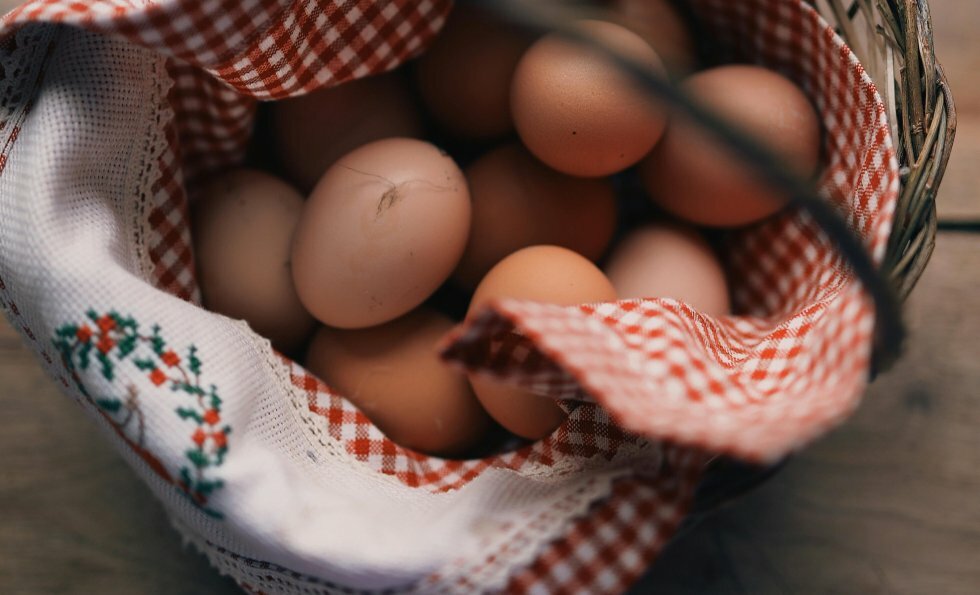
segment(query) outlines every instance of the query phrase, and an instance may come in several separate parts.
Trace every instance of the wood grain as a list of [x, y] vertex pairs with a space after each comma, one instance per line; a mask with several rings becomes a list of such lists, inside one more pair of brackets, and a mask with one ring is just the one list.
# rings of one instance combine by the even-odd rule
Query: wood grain
[[[678, 538], [634, 591], [674, 593], [821, 593], [974, 594], [980, 590], [980, 366], [976, 352], [980, 330], [975, 294], [980, 282], [980, 236], [940, 234], [934, 259], [909, 304], [907, 318], [913, 331], [908, 352], [896, 369], [876, 381], [854, 419], [797, 457], [767, 485]], [[238, 593], [233, 583], [210, 570], [202, 557], [183, 548], [156, 501], [109, 447], [93, 424], [54, 387], [5, 321], [0, 326], [0, 593], [202, 593]], [[938, 52], [947, 69], [960, 113], [960, 130], [941, 198], [941, 217], [980, 218], [976, 166], [980, 159], [980, 65], [980, 3], [975, 0], [932, 0]]]
[[934, 22], [936, 53], [947, 74], [958, 113], [958, 129], [947, 175], [942, 187], [938, 203], [939, 215], [944, 218], [980, 219], [980, 191], [977, 187], [976, 163], [980, 163], [980, 79], [976, 74], [980, 69], [980, 33], [977, 29], [980, 24], [980, 3], [975, 0], [930, 0]]

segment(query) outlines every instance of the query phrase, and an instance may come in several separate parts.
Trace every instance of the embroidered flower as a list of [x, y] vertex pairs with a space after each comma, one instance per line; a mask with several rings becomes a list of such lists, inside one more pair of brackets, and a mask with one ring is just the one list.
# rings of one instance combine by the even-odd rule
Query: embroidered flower
[[210, 409], [204, 413], [202, 419], [208, 424], [213, 426], [220, 422], [220, 416], [219, 412], [215, 409]]
[[212, 434], [212, 438], [216, 448], [223, 448], [227, 446], [227, 436], [223, 431], [219, 431]]
[[179, 356], [173, 351], [169, 350], [160, 356], [161, 361], [171, 368], [179, 364], [181, 360]]
[[203, 445], [207, 438], [207, 435], [202, 429], [198, 428], [192, 435], [192, 441], [200, 447]]
[[107, 335], [103, 335], [98, 342], [96, 346], [99, 351], [104, 354], [108, 354], [111, 350], [116, 344], [116, 343], [112, 338]]
[[87, 325], [81, 325], [76, 332], [76, 337], [79, 342], [84, 343], [88, 343], [91, 339], [93, 335], [92, 329]]
[[97, 321], [97, 325], [102, 332], [103, 333], [108, 333], [116, 328], [116, 321], [109, 315], [107, 314], [100, 317]]
[[159, 369], [155, 367], [149, 375], [149, 378], [154, 385], [159, 386], [163, 384], [167, 379], [166, 374]]

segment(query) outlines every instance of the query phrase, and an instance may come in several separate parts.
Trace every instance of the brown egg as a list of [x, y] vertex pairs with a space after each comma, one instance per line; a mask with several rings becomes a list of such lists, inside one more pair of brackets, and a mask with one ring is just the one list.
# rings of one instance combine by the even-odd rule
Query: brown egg
[[203, 189], [192, 213], [193, 237], [198, 276], [205, 307], [229, 317], [246, 320], [256, 332], [270, 339], [276, 349], [287, 353], [299, 348], [313, 329], [314, 321], [302, 305], [293, 286], [290, 270], [290, 252], [292, 237], [303, 208], [303, 198], [289, 185], [265, 173], [248, 170], [237, 170], [217, 177]]
[[605, 270], [620, 299], [649, 298], [669, 298], [684, 302], [707, 315], [722, 316], [730, 313], [729, 294], [724, 270], [710, 246], [696, 230], [679, 224], [661, 223], [635, 230], [620, 242], [610, 258]]
[[[663, 133], [666, 122], [666, 113], [626, 75], [595, 51], [552, 34], [536, 42], [525, 54], [518, 65], [511, 88], [511, 104], [516, 128], [522, 140], [531, 152], [549, 166], [570, 175], [596, 177], [612, 174], [633, 165], [652, 149]], [[661, 74], [665, 74], [664, 68], [655, 51], [638, 35], [621, 26], [601, 21], [579, 21], [584, 32]]]
[[449, 368], [438, 356], [435, 344], [454, 326], [452, 321], [426, 309], [420, 309], [384, 325], [366, 329], [342, 330], [323, 327], [316, 334], [307, 356], [306, 366], [361, 410], [385, 435], [398, 444], [428, 454], [447, 456], [461, 455], [483, 439], [492, 423], [471, 391], [464, 375]]
[[616, 222], [616, 204], [612, 184], [607, 179], [586, 179], [570, 177], [544, 166], [519, 145], [513, 144], [493, 150], [471, 165], [465, 171], [472, 199], [473, 215], [469, 240], [455, 277], [466, 287], [475, 287], [486, 273], [500, 260], [519, 249], [536, 244], [553, 244], [571, 249], [593, 261], [602, 256], [612, 237]]
[[336, 160], [357, 147], [376, 140], [393, 137], [420, 137], [422, 133], [421, 119], [405, 81], [399, 73], [390, 73], [356, 80], [300, 97], [273, 103], [272, 127], [278, 156], [286, 176], [305, 192], [309, 192], [324, 173]]
[[[556, 246], [532, 246], [511, 254], [492, 269], [479, 285], [472, 299], [468, 315], [473, 315], [490, 301], [503, 298], [525, 299], [568, 306], [585, 303], [614, 301], [617, 296], [612, 284], [594, 264], [572, 251]], [[554, 400], [533, 394], [526, 390], [507, 385], [487, 376], [470, 374], [470, 382], [481, 404], [498, 423], [518, 436], [530, 439], [539, 439], [546, 436], [559, 426], [566, 417], [564, 412]]]
[[484, 139], [505, 135], [513, 129], [509, 99], [510, 85], [517, 62], [531, 42], [531, 38], [519, 29], [509, 26], [478, 8], [461, 5], [454, 9], [447, 23], [433, 44], [418, 61], [416, 73], [417, 86], [423, 100], [432, 116], [450, 132], [463, 138]]
[[323, 323], [340, 328], [359, 328], [383, 323], [403, 315], [420, 304], [446, 280], [459, 262], [469, 234], [471, 206], [464, 176], [452, 159], [433, 145], [413, 139], [388, 139], [367, 144], [341, 158], [322, 178], [310, 196], [295, 236], [293, 251], [293, 276], [300, 298], [311, 313]]
[[[639, 169], [652, 200], [674, 215], [700, 225], [727, 227], [746, 225], [770, 216], [782, 209], [788, 198], [771, 189], [736, 155], [730, 152], [706, 131], [687, 119], [674, 118], [664, 139]], [[804, 93], [789, 80], [777, 73], [757, 66], [735, 65], [715, 68], [693, 75], [681, 86], [693, 99], [714, 110], [743, 132], [766, 146], [801, 176], [811, 176], [818, 165], [821, 135], [818, 116]]]
[[636, 32], [651, 45], [663, 61], [668, 71], [675, 77], [681, 77], [696, 70], [698, 62], [698, 54], [694, 38], [683, 17], [670, 0], [613, 0], [612, 7], [616, 14], [621, 17], [624, 25]]

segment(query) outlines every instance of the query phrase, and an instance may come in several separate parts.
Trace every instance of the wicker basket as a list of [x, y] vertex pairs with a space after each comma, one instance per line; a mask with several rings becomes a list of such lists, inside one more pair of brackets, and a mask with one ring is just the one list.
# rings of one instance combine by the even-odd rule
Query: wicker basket
[[[877, 4], [873, 5], [871, 0], [859, 0], [852, 7], [844, 7], [836, 0], [830, 0], [831, 5], [822, 0], [817, 5], [818, 9], [829, 18], [838, 22], [841, 32], [851, 43], [872, 77], [877, 81], [890, 109], [899, 158], [901, 162], [903, 190], [895, 223], [893, 238], [887, 254], [886, 268], [898, 295], [903, 297], [907, 295], [920, 275], [932, 250], [936, 224], [934, 202], [936, 191], [946, 165], [952, 141], [955, 124], [952, 102], [948, 94], [942, 72], [934, 60], [928, 10], [923, 0], [921, 4], [913, 0], [876, 0]], [[311, 580], [286, 566], [279, 566], [277, 560], [289, 559], [295, 552], [295, 547], [286, 552], [273, 551], [272, 562], [242, 557], [237, 552], [225, 550], [219, 539], [214, 542], [204, 540], [207, 533], [197, 527], [187, 525], [186, 518], [200, 519], [199, 510], [190, 508], [201, 504], [200, 499], [184, 498], [192, 493], [187, 486], [179, 486], [163, 465], [144, 465], [151, 459], [142, 456], [147, 452], [138, 445], [139, 451], [123, 442], [129, 450], [124, 450], [137, 464], [138, 471], [152, 481], [162, 500], [173, 505], [176, 524], [181, 527], [207, 552], [215, 564], [220, 564], [226, 571], [233, 570], [241, 580], [247, 577], [286, 587], [295, 587], [295, 591], [320, 592], [326, 590], [324, 583], [313, 576]], [[724, 459], [716, 459], [712, 464], [701, 490], [703, 495], [699, 501], [695, 512], [704, 512], [713, 509], [753, 487], [778, 470], [778, 466], [763, 468], [747, 468], [731, 464]], [[125, 277], [125, 281], [135, 308], [147, 311], [153, 306], [155, 316], [166, 316], [177, 328], [178, 315], [185, 315], [192, 321], [202, 314], [190, 306], [185, 306], [169, 299], [159, 304], [136, 304], [143, 291], [155, 291]], [[121, 18], [117, 21], [112, 19], [99, 20], [94, 17], [82, 23], [88, 26], [108, 28], [122, 38], [127, 34], [137, 36], [140, 32], [139, 28], [131, 26], [132, 22]], [[284, 383], [290, 382], [294, 387], [305, 386], [308, 378], [314, 388], [306, 389], [308, 398], [318, 396], [316, 382], [296, 367], [284, 370], [282, 378], [275, 379]], [[257, 524], [253, 527], [246, 527], [243, 522], [238, 533], [229, 533], [237, 541], [244, 535], [257, 541], [271, 535], [272, 531], [266, 532], [269, 527], [276, 528], [275, 524]], [[273, 485], [281, 477], [263, 470], [251, 470], [249, 474], [239, 473], [238, 485], [244, 483], [241, 478], [250, 480], [258, 476], [264, 480], [263, 486]], [[66, 13], [47, 18], [59, 20], [86, 14], [85, 3], [61, 2]], [[285, 92], [282, 86], [283, 81], [273, 75], [271, 82], [263, 80], [257, 81], [265, 97]], [[244, 117], [241, 122], [231, 119], [234, 126], [223, 122], [220, 131], [226, 135], [241, 132], [242, 138], [247, 137], [249, 120]], [[228, 328], [226, 335], [215, 340], [214, 352], [218, 351], [218, 345], [230, 344], [234, 340], [240, 340], [241, 331]], [[176, 424], [172, 410], [163, 410], [170, 405], [161, 405], [155, 409], [163, 427], [168, 429], [170, 421]], [[674, 510], [659, 514], [650, 514], [653, 521], [668, 520], [672, 531], [674, 519], [679, 517], [679, 509], [670, 505]], [[169, 447], [175, 459], [183, 456], [184, 443], [175, 439]], [[79, 61], [71, 64], [84, 63], [88, 54], [83, 53], [87, 46], [76, 46], [73, 58]], [[164, 165], [171, 168], [172, 162], [160, 158], [150, 163], [149, 172]], [[92, 295], [87, 285], [84, 292], [79, 282], [74, 286], [78, 295], [71, 298], [86, 298]], [[168, 148], [170, 144], [165, 134], [159, 134], [151, 144]], [[138, 40], [146, 45], [148, 39], [159, 42], [165, 35], [154, 33]], [[244, 102], [230, 104], [243, 113], [249, 113], [251, 104]], [[302, 460], [302, 464], [307, 465], [304, 455], [315, 460], [315, 456], [309, 457], [311, 451], [304, 452], [297, 448], [295, 457]], [[604, 551], [616, 556], [622, 555], [616, 541]], [[624, 534], [635, 533], [629, 523], [616, 521]], [[104, 320], [107, 328], [112, 328], [117, 324], [112, 316], [103, 316], [97, 320]], [[583, 548], [582, 556], [596, 560], [595, 548]], [[23, 112], [26, 108], [22, 97], [18, 96], [10, 100]], [[38, 15], [45, 16], [52, 2], [36, 2], [46, 10], [39, 10]], [[225, 373], [224, 377], [244, 383], [247, 377]], [[554, 575], [567, 574], [566, 565], [554, 566]], [[568, 543], [563, 541], [554, 547], [563, 551], [559, 556], [574, 555], [564, 551]], [[166, 38], [167, 43], [182, 43], [185, 39], [175, 35]], [[299, 412], [306, 411], [303, 401], [297, 401], [291, 405]], [[283, 415], [299, 427], [299, 423], [309, 423], [306, 418], [296, 419]], [[65, 326], [65, 336], [78, 336], [79, 329], [72, 330]], [[258, 68], [250, 63], [245, 73], [250, 77]], [[200, 526], [211, 526], [214, 516], [200, 521]], [[149, 379], [141, 378], [141, 382], [161, 385], [151, 375]], [[542, 576], [551, 577], [552, 566], [540, 571]], [[166, 198], [168, 188], [180, 184], [165, 184], [166, 188], [159, 193]], [[99, 157], [100, 153], [89, 154], [87, 164]], [[284, 20], [276, 31], [283, 30], [286, 37], [288, 33]], [[163, 94], [157, 89], [153, 89], [153, 97], [164, 98]], [[503, 3], [503, 0], [482, 0], [487, 4]], [[245, 500], [254, 505], [259, 498], [248, 499], [243, 497], [239, 501]], [[232, 8], [233, 3], [220, 3], [220, 8]], [[520, 0], [517, 4], [528, 6], [536, 3]], [[183, 426], [178, 426], [181, 439], [186, 435]], [[221, 21], [231, 22], [237, 26], [237, 22], [231, 18], [225, 19], [223, 14]], [[269, 509], [280, 506], [282, 502], [269, 503]], [[236, 82], [245, 85], [235, 69]], [[133, 121], [142, 121], [144, 111], [138, 117], [133, 116]], [[98, 282], [100, 290], [107, 286], [100, 278]], [[159, 132], [149, 117], [152, 132]], [[330, 414], [338, 410], [343, 418], [344, 409], [331, 409]], [[158, 18], [162, 29], [167, 23], [164, 19]], [[193, 347], [189, 357], [195, 357], [197, 347]], [[370, 424], [361, 423], [359, 429], [370, 428]], [[181, 8], [190, 7], [195, 2], [186, 2]], [[279, 3], [269, 1], [268, 6], [277, 7]], [[165, 150], [161, 153], [170, 159], [172, 155]], [[310, 566], [306, 559], [302, 559], [305, 569]], [[316, 33], [320, 29], [311, 25], [310, 30]], [[23, 329], [33, 337], [33, 333], [24, 325]], [[7, 175], [17, 168], [8, 166]], [[124, 13], [121, 7], [116, 7], [118, 11], [111, 14]], [[268, 67], [269, 63], [260, 60], [262, 67]], [[295, 9], [303, 3], [291, 3]], [[204, 21], [204, 28], [209, 30], [208, 21]], [[158, 106], [153, 105], [150, 111], [155, 112]], [[173, 280], [161, 284], [174, 285]], [[597, 525], [601, 534], [604, 525]], [[291, 76], [289, 80], [295, 82], [296, 76]], [[58, 365], [49, 358], [50, 365]], [[284, 411], [287, 405], [284, 400], [282, 404]], [[274, 548], [274, 543], [269, 546], [269, 552]], [[118, 32], [109, 26], [121, 28]], [[256, 82], [249, 77], [248, 84]], [[87, 335], [84, 341], [88, 341], [92, 335]], [[306, 549], [300, 548], [299, 553], [304, 553]], [[117, 283], [122, 288], [124, 280]], [[118, 434], [125, 441], [125, 434]], [[273, 463], [279, 459], [269, 458]], [[582, 540], [579, 533], [575, 539]], [[189, 55], [198, 56], [189, 50]], [[31, 270], [25, 265], [22, 270]], [[651, 552], [656, 553], [654, 549], [646, 548]], [[30, 184], [19, 185], [30, 188]], [[270, 365], [270, 369], [281, 370]], [[204, 494], [199, 490], [193, 494]], [[215, 53], [208, 49], [208, 55]], [[209, 3], [213, 8], [217, 3]], [[154, 61], [155, 68], [160, 63]], [[610, 503], [610, 511], [615, 503]], [[655, 530], [654, 537], [659, 539]], [[700, 465], [700, 456], [696, 464]], [[232, 417], [230, 410], [227, 417]], [[303, 542], [304, 547], [310, 544]]]
[[[937, 227], [936, 196], [951, 153], [956, 127], [956, 112], [945, 74], [935, 55], [931, 15], [928, 0], [808, 0], [837, 30], [854, 51], [877, 86], [887, 106], [900, 167], [902, 187], [883, 269], [900, 300], [906, 299], [921, 276], [933, 252]], [[693, 513], [687, 520], [692, 522], [759, 486], [774, 475], [785, 462], [769, 467], [755, 467], [725, 458], [713, 460], [699, 489]], [[889, 363], [883, 360], [873, 373], [882, 371]]]

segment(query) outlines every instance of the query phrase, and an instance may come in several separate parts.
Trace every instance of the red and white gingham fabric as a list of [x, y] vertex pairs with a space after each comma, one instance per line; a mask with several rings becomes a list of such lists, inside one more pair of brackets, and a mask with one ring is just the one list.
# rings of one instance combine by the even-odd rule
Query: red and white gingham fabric
[[321, 0], [102, 0], [86, 2], [67, 0], [33, 0], [12, 11], [2, 19], [7, 27], [30, 22], [64, 23], [120, 37], [205, 70], [243, 94], [260, 99], [288, 97], [369, 74], [389, 70], [423, 49], [427, 41], [439, 30], [450, 7], [451, 0], [383, 0], [377, 1]]
[[[387, 440], [358, 410], [296, 364], [288, 361], [291, 383], [306, 394], [309, 411], [322, 418], [322, 427], [350, 455], [407, 486], [431, 492], [449, 492], [468, 484], [490, 469], [560, 468], [563, 462], [613, 456], [621, 447], [646, 439], [662, 442], [663, 464], [659, 474], [629, 475], [617, 481], [612, 495], [575, 520], [528, 565], [512, 570], [508, 592], [620, 592], [645, 571], [683, 517], [708, 452], [729, 454], [756, 461], [773, 461], [800, 447], [849, 415], [864, 390], [869, 364], [874, 313], [861, 289], [815, 224], [800, 213], [792, 213], [731, 236], [727, 252], [738, 316], [714, 319], [671, 300], [632, 301], [566, 308], [504, 300], [445, 340], [445, 355], [456, 364], [498, 375], [555, 398], [588, 398], [599, 404], [578, 405], [555, 435], [518, 451], [474, 461], [444, 461], [408, 451]], [[32, 22], [63, 23], [122, 38], [169, 57], [170, 105], [176, 116], [167, 130], [168, 149], [159, 159], [160, 176], [147, 203], [147, 250], [156, 286], [184, 299], [197, 301], [188, 223], [188, 197], [203, 177], [243, 159], [258, 99], [283, 98], [392, 68], [421, 51], [440, 27], [450, 7], [450, 0], [102, 0], [84, 3], [65, 0], [33, 0], [4, 17], [2, 33]], [[899, 189], [899, 176], [882, 102], [854, 55], [809, 6], [798, 0], [690, 0], [707, 33], [737, 60], [763, 64], [787, 74], [805, 89], [820, 112], [826, 132], [821, 191], [841, 206], [878, 261], [883, 254]], [[267, 591], [281, 583], [253, 584], [238, 578], [249, 591]]]

